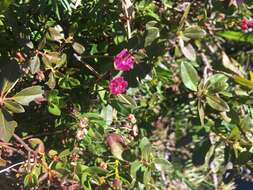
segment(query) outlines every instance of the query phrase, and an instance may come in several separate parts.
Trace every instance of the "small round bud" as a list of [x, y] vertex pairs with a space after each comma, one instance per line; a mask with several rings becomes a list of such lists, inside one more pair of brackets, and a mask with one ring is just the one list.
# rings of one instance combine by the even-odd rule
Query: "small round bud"
[[43, 72], [44, 71], [38, 71], [35, 78], [40, 82], [44, 80], [45, 80], [45, 76]]
[[85, 128], [88, 124], [88, 118], [84, 117], [79, 120], [79, 124], [80, 128]]
[[133, 134], [134, 137], [138, 136], [139, 130], [137, 125], [134, 125], [132, 130]]
[[76, 136], [77, 140], [83, 140], [85, 136], [86, 136], [88, 132], [86, 128], [85, 128], [81, 130], [78, 130]]
[[100, 168], [105, 169], [103, 170], [107, 170], [108, 166], [107, 163], [103, 162], [101, 163], [100, 164]]
[[114, 179], [112, 185], [114, 189], [121, 189], [122, 187], [122, 182], [118, 179]]
[[134, 115], [133, 114], [129, 114], [128, 116], [128, 120], [133, 124], [137, 123], [136, 122], [136, 119]]

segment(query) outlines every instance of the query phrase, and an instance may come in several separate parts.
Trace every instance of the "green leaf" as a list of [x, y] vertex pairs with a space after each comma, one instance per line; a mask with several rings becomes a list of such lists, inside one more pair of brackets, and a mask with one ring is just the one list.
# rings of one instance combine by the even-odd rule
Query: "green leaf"
[[62, 54], [58, 52], [46, 52], [48, 53], [44, 53], [42, 57], [42, 60], [46, 67], [46, 69], [54, 69], [62, 67], [66, 62], [67, 58], [67, 55], [64, 53]]
[[137, 171], [141, 168], [142, 164], [139, 160], [134, 161], [132, 164], [131, 162], [130, 174], [133, 179], [136, 179], [137, 174], [136, 176]]
[[73, 48], [75, 52], [76, 52], [80, 55], [84, 53], [85, 49], [84, 46], [76, 42], [75, 41], [72, 45]]
[[51, 159], [55, 157], [53, 156], [55, 156], [59, 153], [55, 150], [51, 149], [50, 151], [49, 149], [48, 155]]
[[228, 77], [223, 74], [215, 74], [211, 76], [207, 79], [207, 88], [208, 92], [213, 94], [224, 91], [228, 88], [228, 82], [227, 84]]
[[205, 30], [202, 29], [198, 26], [191, 26], [187, 28], [184, 31], [184, 36], [191, 39], [201, 39], [205, 37], [206, 35], [206, 34]]
[[66, 149], [62, 151], [59, 155], [60, 160], [61, 159], [64, 159], [71, 154], [71, 153], [70, 149]]
[[164, 159], [156, 158], [155, 160], [154, 158], [154, 163], [157, 170], [161, 172], [168, 172], [172, 171], [172, 167], [173, 168], [171, 163], [168, 161]]
[[197, 72], [190, 62], [182, 62], [181, 65], [181, 77], [184, 84], [188, 89], [195, 91], [197, 91], [197, 86], [199, 81], [199, 77]]
[[249, 116], [251, 115], [246, 115], [242, 120], [240, 124], [241, 124], [242, 129], [247, 130], [251, 130], [253, 127], [253, 119]]
[[0, 88], [1, 94], [6, 96], [14, 87], [17, 82], [19, 77], [20, 77], [20, 66], [15, 62], [8, 62], [7, 60], [7, 63], [3, 65], [1, 65], [0, 70]]
[[236, 74], [240, 76], [242, 76], [245, 74], [240, 70], [239, 66], [240, 67], [238, 63], [234, 60], [229, 58], [225, 52], [222, 52], [222, 62], [224, 67]]
[[237, 140], [241, 139], [240, 138], [241, 133], [238, 127], [233, 127], [230, 133], [229, 138], [230, 139]]
[[151, 27], [147, 28], [145, 39], [144, 46], [145, 47], [150, 46], [154, 40], [155, 40], [160, 36], [159, 29], [160, 28], [154, 27]]
[[11, 4], [12, 2], [13, 4], [13, 0], [1, 0], [0, 5], [0, 10], [2, 11], [8, 9], [8, 8]]
[[43, 91], [41, 86], [31, 86], [33, 87], [29, 87], [22, 90], [12, 97], [12, 99], [19, 103], [23, 105], [27, 105], [28, 106], [30, 102], [35, 100], [37, 98], [41, 98], [43, 93], [45, 92]]
[[247, 151], [244, 151], [240, 153], [237, 160], [237, 163], [241, 165], [241, 164], [245, 164], [246, 163], [250, 160], [252, 159], [253, 155], [253, 154]]
[[247, 33], [236, 31], [222, 31], [224, 32], [219, 32], [218, 35], [227, 39], [230, 40], [241, 42], [244, 42], [253, 43], [253, 34], [251, 33], [245, 34]]
[[14, 133], [15, 129], [17, 125], [16, 121], [12, 120], [11, 116], [3, 109], [0, 109], [0, 140], [5, 141], [3, 142], [8, 142], [10, 140]]
[[33, 74], [37, 73], [40, 69], [40, 59], [38, 55], [35, 55], [35, 56], [31, 58], [30, 63], [29, 67], [30, 66], [31, 73]]
[[181, 46], [181, 50], [184, 55], [188, 60], [192, 61], [196, 61], [196, 54], [195, 50], [191, 44], [186, 45], [188, 46]]
[[127, 105], [132, 108], [135, 108], [137, 105], [136, 101], [131, 97], [125, 94], [121, 94], [117, 96], [117, 101], [126, 105]]
[[184, 9], [184, 13], [181, 19], [179, 24], [179, 28], [178, 31], [182, 31], [181, 30], [183, 27], [187, 18], [188, 18], [189, 12], [190, 12], [191, 4], [192, 3], [188, 2], [184, 4], [186, 5]]
[[139, 146], [142, 152], [143, 152], [146, 146], [151, 146], [149, 139], [146, 137], [145, 137], [141, 139]]
[[150, 158], [152, 151], [152, 146], [148, 138], [145, 137], [143, 138], [142, 139], [139, 146], [141, 150], [141, 155], [144, 160], [148, 161]]
[[208, 105], [214, 109], [222, 112], [226, 112], [230, 110], [229, 106], [228, 105], [225, 101], [218, 96], [208, 95], [206, 98]]
[[101, 112], [101, 115], [106, 122], [106, 123], [108, 126], [112, 124], [113, 118], [113, 110], [112, 106], [108, 105], [105, 107], [104, 106]]
[[25, 109], [18, 103], [12, 100], [6, 100], [4, 103], [4, 105], [7, 110], [12, 112], [13, 113], [21, 113], [25, 112]]
[[109, 172], [107, 170], [101, 169], [103, 168], [92, 166], [94, 167], [90, 167], [84, 170], [83, 172], [85, 173], [89, 173], [91, 175], [105, 175]]
[[38, 145], [40, 144], [44, 144], [42, 140], [38, 138], [32, 138], [28, 140], [32, 147], [34, 148]]
[[63, 41], [64, 37], [63, 30], [61, 26], [57, 25], [55, 27], [51, 27], [47, 30], [49, 31], [47, 34], [47, 38], [50, 40], [54, 41], [61, 42], [62, 39]]
[[56, 80], [53, 72], [50, 72], [49, 76], [49, 80], [48, 80], [47, 84], [50, 89], [54, 89], [56, 85]]
[[4, 79], [1, 85], [1, 94], [4, 94], [9, 91], [14, 87], [15, 83], [16, 82], [14, 82]]
[[59, 86], [64, 89], [71, 89], [80, 85], [80, 81], [79, 80], [72, 77], [66, 76], [64, 78], [60, 78], [58, 82]]
[[253, 89], [253, 81], [245, 79], [245, 78], [238, 76], [234, 76], [234, 80], [238, 83], [245, 87], [252, 89]]
[[50, 113], [56, 116], [60, 116], [61, 114], [61, 109], [59, 108], [60, 107], [52, 103], [50, 103], [50, 106], [49, 104], [48, 109], [49, 113]]
[[148, 185], [152, 179], [151, 178], [151, 170], [147, 168], [144, 172], [143, 181], [143, 182], [147, 187]]

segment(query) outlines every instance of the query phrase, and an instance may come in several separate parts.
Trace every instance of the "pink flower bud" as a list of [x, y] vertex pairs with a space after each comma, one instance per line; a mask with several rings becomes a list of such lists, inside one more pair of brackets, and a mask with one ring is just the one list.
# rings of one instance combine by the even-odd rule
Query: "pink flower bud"
[[242, 24], [247, 24], [248, 23], [248, 19], [247, 18], [243, 18], [241, 21]]
[[246, 31], [248, 29], [248, 25], [246, 24], [241, 24], [241, 26], [240, 26], [242, 31]]
[[44, 71], [38, 71], [36, 75], [36, 79], [41, 82], [41, 81], [45, 80], [45, 76], [43, 72]]
[[77, 140], [79, 140], [79, 141], [84, 139], [84, 138], [87, 134], [88, 132], [86, 128], [81, 129], [83, 130], [78, 130], [76, 136]]
[[80, 128], [85, 128], [88, 124], [88, 118], [84, 117], [85, 118], [81, 118], [79, 121], [79, 124]]
[[113, 183], [112, 184], [113, 188], [116, 189], [121, 189], [122, 187], [122, 182], [118, 179], [114, 179]]
[[105, 169], [103, 170], [107, 170], [108, 166], [108, 164], [104, 162], [103, 162], [101, 163], [100, 164], [100, 168]]
[[133, 114], [129, 114], [128, 117], [128, 121], [129, 121], [133, 124], [137, 123], [136, 122], [136, 119], [134, 115]]
[[253, 27], [253, 19], [252, 19], [250, 20], [249, 20], [247, 24], [248, 24], [249, 27]]

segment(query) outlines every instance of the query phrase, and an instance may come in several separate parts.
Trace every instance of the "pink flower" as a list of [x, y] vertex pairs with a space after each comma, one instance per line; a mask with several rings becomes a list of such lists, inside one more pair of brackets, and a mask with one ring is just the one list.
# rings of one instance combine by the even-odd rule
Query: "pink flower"
[[110, 92], [115, 95], [117, 95], [121, 94], [125, 92], [128, 85], [128, 82], [123, 79], [125, 78], [121, 77], [118, 77], [114, 78], [114, 79], [110, 81], [109, 86]]
[[121, 189], [122, 187], [122, 182], [118, 179], [114, 179], [112, 183], [113, 188], [116, 189]]
[[114, 61], [114, 66], [116, 70], [127, 71], [131, 70], [132, 68], [133, 70], [133, 66], [135, 61], [134, 62], [134, 57], [129, 53], [127, 49], [123, 49], [120, 53], [115, 56]]
[[79, 120], [79, 124], [80, 128], [85, 128], [88, 124], [88, 118], [84, 117]]
[[77, 141], [78, 140], [83, 140], [86, 135], [88, 134], [88, 130], [85, 128], [81, 129], [83, 130], [78, 130], [76, 134]]
[[240, 26], [242, 31], [246, 31], [248, 28], [248, 20], [245, 18], [244, 17], [241, 21], [241, 26]]
[[129, 114], [128, 116], [128, 120], [133, 124], [137, 123], [136, 122], [136, 119], [134, 115], [133, 114]]
[[253, 19], [252, 19], [248, 21], [247, 24], [249, 27], [253, 27]]

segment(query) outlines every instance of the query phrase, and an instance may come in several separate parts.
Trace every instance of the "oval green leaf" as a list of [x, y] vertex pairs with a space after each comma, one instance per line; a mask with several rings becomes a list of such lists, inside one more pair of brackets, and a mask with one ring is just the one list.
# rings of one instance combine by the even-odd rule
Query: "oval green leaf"
[[197, 86], [199, 81], [199, 77], [197, 72], [193, 66], [188, 62], [182, 62], [181, 65], [181, 77], [184, 84], [187, 88], [193, 91], [197, 91]]

